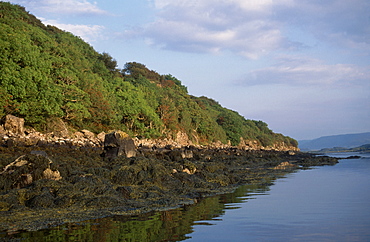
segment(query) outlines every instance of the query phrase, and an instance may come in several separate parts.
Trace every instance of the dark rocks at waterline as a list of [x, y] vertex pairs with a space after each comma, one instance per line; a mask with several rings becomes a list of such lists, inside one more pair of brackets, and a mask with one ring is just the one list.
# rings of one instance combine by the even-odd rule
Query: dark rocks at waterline
[[[192, 203], [199, 198], [219, 193], [231, 192], [238, 184], [264, 183], [268, 180], [281, 176], [300, 167], [307, 167], [311, 165], [335, 164], [337, 161], [328, 157], [316, 157], [310, 154], [267, 151], [248, 151], [236, 149], [202, 149], [190, 146], [179, 149], [171, 147], [164, 149], [150, 149], [142, 147], [137, 150], [136, 157], [117, 156], [108, 160], [101, 158], [101, 149], [82, 147], [78, 149], [63, 147], [43, 147], [38, 150], [30, 147], [6, 148], [0, 146], [0, 169], [2, 173], [0, 177], [0, 230], [5, 230], [12, 226], [18, 229], [32, 229], [46, 221], [60, 221], [62, 216], [64, 222], [71, 221], [78, 215], [79, 219], [89, 217], [93, 211], [95, 217], [144, 212]], [[44, 176], [44, 171], [48, 169], [54, 172], [58, 171], [61, 179]], [[22, 160], [26, 160], [28, 165], [17, 170], [15, 165]], [[26, 183], [19, 183], [20, 176], [25, 174]], [[15, 162], [18, 157], [24, 157]]]
[[351, 156], [343, 158], [336, 158], [339, 159], [361, 159], [361, 156], [360, 156], [354, 155], [356, 156]]

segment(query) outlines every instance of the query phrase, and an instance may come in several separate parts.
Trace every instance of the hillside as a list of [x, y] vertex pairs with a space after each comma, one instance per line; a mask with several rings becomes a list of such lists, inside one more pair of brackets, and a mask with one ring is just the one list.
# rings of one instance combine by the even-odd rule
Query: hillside
[[263, 146], [272, 146], [278, 144], [297, 147], [297, 143], [294, 139], [273, 132], [265, 122], [246, 119], [239, 114], [222, 106], [215, 101], [206, 97], [195, 97], [190, 95], [180, 80], [170, 74], [162, 75], [140, 63], [127, 62], [122, 69], [118, 68], [115, 60], [109, 53], [98, 53], [87, 43], [72, 34], [50, 25], [46, 26], [39, 20], [20, 6], [0, 1], [0, 117], [10, 114], [25, 119], [26, 126], [41, 132], [52, 132], [56, 123], [64, 122], [70, 130], [88, 129], [96, 133], [116, 129], [122, 130], [133, 136], [148, 138], [173, 138], [180, 132], [196, 143], [203, 144], [219, 141], [236, 145], [243, 139], [249, 141], [254, 141]]
[[330, 153], [347, 152], [354, 152], [369, 153], [370, 151], [370, 144], [366, 144], [358, 147], [350, 148], [335, 147], [333, 148], [327, 148], [319, 150], [320, 153]]
[[310, 140], [299, 141], [299, 148], [302, 150], [318, 150], [337, 147], [346, 148], [352, 148], [364, 145], [370, 143], [370, 132], [365, 133], [349, 134], [348, 134], [328, 136], [324, 136], [316, 139]]

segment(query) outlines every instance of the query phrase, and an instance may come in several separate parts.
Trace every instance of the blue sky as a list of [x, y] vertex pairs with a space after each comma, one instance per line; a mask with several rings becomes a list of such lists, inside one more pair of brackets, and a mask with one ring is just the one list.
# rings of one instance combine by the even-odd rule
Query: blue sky
[[366, 132], [370, 132], [370, 0], [328, 0], [324, 1], [308, 0], [139, 0], [132, 1], [124, 0], [13, 0], [12, 3], [20, 4], [46, 24], [53, 25], [73, 33], [88, 42], [99, 52], [107, 52], [117, 60], [121, 69], [126, 62], [137, 61], [162, 74], [171, 74], [182, 81], [192, 95], [209, 97], [216, 100], [224, 106], [238, 112], [246, 118], [265, 121], [273, 131], [299, 139], [310, 139], [328, 135]]

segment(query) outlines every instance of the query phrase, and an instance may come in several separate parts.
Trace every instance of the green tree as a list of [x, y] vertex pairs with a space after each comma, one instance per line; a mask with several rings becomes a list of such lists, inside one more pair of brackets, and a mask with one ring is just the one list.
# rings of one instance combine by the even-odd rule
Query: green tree
[[99, 60], [102, 60], [104, 63], [106, 67], [109, 71], [113, 72], [117, 70], [116, 67], [117, 69], [117, 61], [111, 56], [107, 53], [103, 52], [99, 57]]
[[141, 134], [146, 136], [155, 135], [159, 135], [159, 131], [162, 125], [162, 123], [154, 109], [151, 108], [144, 97], [144, 95], [139, 89], [128, 82], [122, 82], [120, 86], [116, 87], [116, 95], [118, 98], [118, 114], [121, 118], [120, 119], [122, 124], [126, 126], [127, 130], [131, 130], [136, 136]]
[[46, 26], [34, 16], [26, 11], [23, 7], [0, 1], [0, 116], [11, 114], [25, 118], [26, 124], [40, 129], [47, 120], [54, 119], [62, 120], [74, 128], [87, 128], [97, 132], [114, 128], [123, 129], [134, 135], [149, 137], [155, 137], [173, 135], [180, 131], [185, 132], [190, 137], [196, 136], [204, 143], [219, 140], [225, 142], [230, 139], [233, 144], [238, 144], [241, 137], [245, 139], [256, 140], [265, 146], [280, 143], [298, 145], [294, 139], [272, 132], [263, 121], [248, 120], [236, 112], [223, 107], [217, 101], [204, 97], [194, 97], [189, 95], [186, 87], [175, 77], [169, 74], [162, 75], [140, 63], [128, 61], [122, 70], [117, 68], [117, 61], [107, 53], [98, 53], [87, 43], [80, 38], [52, 26]]

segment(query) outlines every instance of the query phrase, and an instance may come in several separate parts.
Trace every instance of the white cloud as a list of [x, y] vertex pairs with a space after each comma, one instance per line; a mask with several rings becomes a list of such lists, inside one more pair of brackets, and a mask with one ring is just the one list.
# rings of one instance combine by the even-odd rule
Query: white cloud
[[334, 44], [346, 48], [356, 48], [370, 52], [370, 20], [369, 16], [370, 8], [370, 2], [366, 0], [334, 0], [328, 1], [296, 0], [227, 0], [153, 0], [157, 13], [157, 19], [146, 26], [146, 30], [143, 34], [151, 43], [167, 49], [183, 51], [204, 52], [218, 52], [226, 50], [254, 59], [278, 50], [296, 49], [307, 44], [294, 42], [290, 40], [286, 30], [292, 26], [330, 44]]
[[89, 14], [96, 15], [107, 14], [107, 11], [102, 10], [98, 7], [96, 2], [91, 3], [90, 1], [84, 0], [36, 0], [38, 1], [30, 0], [19, 0], [13, 2], [17, 2], [22, 5], [23, 5], [44, 11], [49, 12], [61, 13], [66, 14]]
[[299, 26], [298, 27], [303, 30], [309, 32], [321, 41], [325, 41], [331, 44], [346, 48], [360, 49], [367, 52], [369, 55], [370, 49], [370, 1], [366, 0], [336, 0], [326, 1], [296, 0], [288, 7], [279, 9], [277, 13], [277, 19], [287, 25]]
[[249, 1], [235, 0], [230, 1], [218, 0], [212, 0], [189, 1], [175, 0], [173, 1], [161, 0], [154, 1], [158, 11], [158, 19], [147, 26], [144, 35], [152, 40], [150, 42], [164, 48], [174, 50], [200, 52], [209, 52], [216, 53], [226, 50], [230, 50], [238, 54], [254, 59], [280, 48], [285, 48], [288, 42], [282, 34], [279, 28], [279, 23], [271, 20], [267, 21], [266, 16], [271, 15], [271, 8], [274, 3], [270, 0]]
[[85, 41], [90, 43], [103, 38], [102, 32], [105, 28], [103, 26], [97, 25], [82, 25], [64, 24], [54, 20], [45, 20], [41, 18], [40, 18], [45, 25], [50, 25], [55, 26], [61, 29], [72, 33], [75, 35], [80, 37]]
[[320, 60], [311, 58], [294, 56], [284, 56], [277, 59], [277, 64], [264, 68], [251, 71], [241, 83], [251, 85], [280, 84], [313, 86], [345, 88], [351, 86], [362, 86], [365, 88], [369, 88], [370, 80], [370, 66], [364, 67], [348, 64], [328, 64]]
[[[281, 39], [280, 31], [269, 28], [264, 22], [255, 22], [249, 23], [232, 28], [228, 28], [220, 30], [213, 30], [205, 28], [202, 26], [194, 26], [191, 24], [185, 22], [167, 21], [158, 21], [146, 30], [146, 34], [152, 41], [152, 43], [157, 44], [167, 49], [202, 52], [210, 52], [217, 53], [220, 51], [228, 49], [251, 58], [256, 58], [261, 55], [280, 45]], [[253, 36], [242, 34], [246, 31], [253, 34]], [[259, 28], [262, 28], [266, 27], [266, 31], [260, 31]]]

